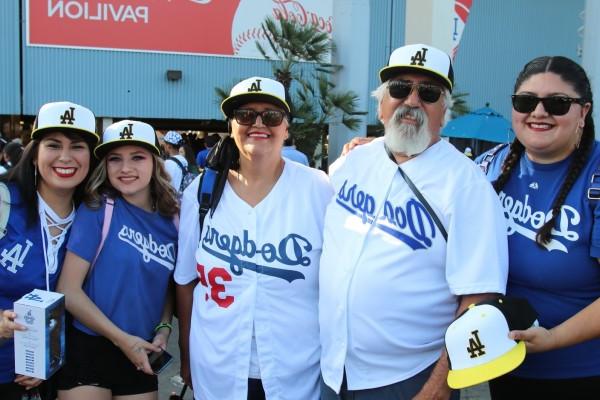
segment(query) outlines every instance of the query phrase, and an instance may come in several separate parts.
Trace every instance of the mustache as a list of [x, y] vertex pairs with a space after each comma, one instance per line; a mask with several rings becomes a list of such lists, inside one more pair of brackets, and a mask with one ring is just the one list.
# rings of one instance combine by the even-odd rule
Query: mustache
[[422, 109], [413, 107], [401, 106], [397, 108], [392, 116], [392, 121], [396, 124], [402, 124], [401, 120], [407, 117], [414, 119], [418, 126], [422, 126], [425, 121], [426, 117], [425, 113]]

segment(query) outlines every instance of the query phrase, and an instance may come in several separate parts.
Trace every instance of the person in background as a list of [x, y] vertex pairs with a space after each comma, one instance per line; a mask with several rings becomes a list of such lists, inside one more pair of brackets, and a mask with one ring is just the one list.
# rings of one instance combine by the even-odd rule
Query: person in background
[[179, 149], [179, 154], [185, 158], [187, 162], [187, 167], [189, 171], [195, 174], [199, 173], [197, 165], [195, 163], [195, 157], [193, 149], [191, 145], [187, 143], [184, 143]]
[[599, 189], [600, 147], [595, 138], [593, 115], [593, 99], [590, 82], [583, 68], [571, 59], [559, 56], [535, 58], [525, 65], [516, 80], [512, 102], [512, 127], [517, 137], [510, 145], [484, 154], [477, 160], [487, 172], [501, 200], [508, 226], [509, 270], [507, 294], [527, 299], [538, 312], [540, 327], [511, 332], [511, 338], [525, 341], [528, 354], [523, 364], [511, 373], [490, 382], [491, 396], [496, 399], [531, 398], [596, 398], [600, 388], [600, 217]]
[[168, 131], [163, 138], [163, 149], [166, 156], [164, 165], [166, 170], [170, 177], [171, 184], [176, 191], [180, 189], [183, 177], [187, 171], [188, 163], [187, 159], [178, 152], [183, 143], [183, 138], [178, 132], [172, 131]]
[[319, 281], [319, 315], [322, 351], [321, 359], [322, 383], [321, 400], [353, 399], [360, 400], [440, 399], [458, 398], [459, 392], [452, 392], [446, 382], [449, 366], [444, 347], [444, 333], [454, 318], [471, 304], [504, 292], [507, 274], [507, 245], [501, 205], [491, 186], [479, 169], [451, 144], [439, 137], [454, 84], [452, 64], [449, 55], [431, 46], [418, 44], [400, 47], [391, 54], [388, 65], [380, 71], [381, 85], [372, 93], [378, 102], [378, 116], [385, 129], [385, 136], [356, 148], [330, 166], [330, 177], [336, 196], [327, 207]]
[[464, 151], [464, 155], [471, 159], [473, 159], [473, 155], [471, 147], [466, 147]]
[[173, 303], [172, 288], [172, 273], [175, 266], [177, 242], [176, 218], [178, 211], [177, 194], [170, 184], [161, 158], [156, 135], [152, 127], [144, 122], [124, 120], [106, 127], [102, 143], [96, 147], [95, 154], [100, 161], [87, 186], [85, 202], [78, 209], [57, 290], [65, 294], [66, 308], [75, 317], [67, 341], [67, 361], [58, 378], [58, 398], [62, 400], [84, 399], [157, 400], [157, 378], [150, 366], [148, 353], [164, 351], [170, 334]]
[[282, 157], [289, 159], [289, 160], [297, 162], [304, 165], [309, 166], [308, 158], [305, 154], [296, 149], [295, 142], [293, 137], [289, 137], [284, 141], [284, 145], [282, 149]]
[[220, 135], [213, 133], [205, 138], [205, 148], [199, 152], [196, 157], [196, 164], [199, 169], [204, 169], [206, 165], [206, 159], [211, 149], [217, 144], [220, 139]]
[[202, 228], [199, 223], [198, 178], [184, 193], [182, 204], [182, 220], [189, 222], [181, 226], [178, 261], [175, 274], [179, 315], [182, 376], [187, 383], [192, 383], [196, 400], [319, 400], [319, 377], [318, 274], [325, 206], [333, 194], [325, 173], [281, 158], [281, 149], [288, 134], [289, 109], [282, 84], [268, 78], [252, 77], [237, 83], [220, 106], [229, 123], [232, 135], [217, 146], [233, 159], [221, 172], [223, 188], [219, 203], [206, 216]]
[[14, 141], [10, 141], [2, 150], [2, 163], [0, 166], [0, 174], [5, 173], [18, 163], [21, 157], [23, 152], [23, 148], [20, 142]]
[[65, 255], [66, 244], [75, 214], [75, 208], [80, 202], [91, 170], [92, 158], [91, 153], [98, 140], [95, 117], [90, 110], [80, 105], [69, 102], [55, 102], [44, 104], [40, 109], [35, 120], [30, 143], [25, 147], [22, 157], [7, 174], [0, 176], [0, 226], [0, 276], [0, 400], [17, 400], [37, 396], [31, 389], [38, 390], [43, 399], [50, 399], [48, 387], [36, 387], [43, 382], [35, 378], [15, 374], [14, 343], [12, 339], [15, 330], [25, 330], [24, 326], [15, 323], [16, 314], [12, 310], [14, 302], [34, 289], [54, 291]]

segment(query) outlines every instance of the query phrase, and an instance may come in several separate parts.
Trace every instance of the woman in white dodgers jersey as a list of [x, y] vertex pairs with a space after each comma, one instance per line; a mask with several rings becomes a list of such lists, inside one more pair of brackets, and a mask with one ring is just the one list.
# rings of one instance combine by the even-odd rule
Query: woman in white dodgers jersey
[[[24, 376], [15, 376], [14, 348], [12, 339], [14, 330], [23, 330], [22, 326], [14, 322], [16, 316], [12, 309], [14, 302], [34, 289], [54, 290], [64, 257], [66, 241], [75, 213], [75, 206], [79, 204], [90, 170], [91, 151], [99, 139], [95, 131], [95, 118], [93, 113], [85, 107], [69, 102], [54, 102], [43, 105], [38, 112], [31, 136], [32, 140], [26, 147], [22, 157], [15, 167], [0, 178], [0, 303], [0, 398], [4, 400], [20, 400], [26, 391], [41, 384], [41, 380]], [[46, 398], [47, 388], [38, 386], [42, 398]]]
[[215, 153], [231, 151], [234, 162], [224, 168], [222, 192], [212, 194], [220, 197], [218, 203], [206, 217], [200, 230], [198, 200], [199, 178], [184, 193], [182, 203], [182, 219], [187, 222], [180, 232], [179, 255], [175, 274], [180, 322], [180, 342], [183, 379], [193, 384], [195, 399], [212, 400], [268, 399], [273, 400], [315, 400], [319, 398], [320, 352], [318, 317], [318, 267], [322, 244], [323, 219], [326, 206], [333, 194], [326, 175], [322, 172], [282, 158], [281, 153], [284, 140], [287, 136], [289, 109], [282, 84], [267, 78], [254, 77], [242, 81], [233, 87], [229, 96], [220, 106], [230, 123], [231, 135], [216, 147]]
[[100, 163], [93, 173], [86, 189], [85, 201], [78, 210], [57, 289], [65, 294], [67, 308], [75, 318], [67, 342], [67, 361], [58, 378], [58, 399], [121, 399], [152, 400], [157, 398], [157, 380], [148, 361], [149, 353], [164, 351], [171, 330], [172, 304], [172, 274], [175, 265], [177, 234], [174, 218], [178, 211], [177, 195], [169, 182], [169, 177], [160, 158], [155, 131], [150, 125], [136, 121], [124, 120], [111, 125], [104, 130], [102, 143], [94, 149]]

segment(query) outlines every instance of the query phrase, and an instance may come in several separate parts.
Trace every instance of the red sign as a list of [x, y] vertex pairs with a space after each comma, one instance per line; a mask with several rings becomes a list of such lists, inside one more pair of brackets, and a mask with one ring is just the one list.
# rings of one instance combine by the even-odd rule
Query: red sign
[[102, 49], [223, 55], [228, 56], [261, 57], [253, 42], [265, 37], [260, 26], [266, 16], [295, 21], [303, 25], [312, 24], [320, 30], [332, 33], [332, 0], [27, 0], [28, 45], [92, 48]]

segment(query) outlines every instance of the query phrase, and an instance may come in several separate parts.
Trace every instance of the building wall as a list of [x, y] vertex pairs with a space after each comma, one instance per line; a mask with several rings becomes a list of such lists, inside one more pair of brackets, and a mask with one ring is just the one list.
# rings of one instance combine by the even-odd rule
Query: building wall
[[0, 2], [0, 105], [0, 114], [5, 114], [18, 115], [20, 112], [20, 91], [19, 72], [20, 68], [19, 53], [19, 4], [18, 0], [5, 0]]
[[[394, 49], [403, 45], [405, 41], [405, 20], [406, 16], [405, 12], [406, 6], [405, 0], [370, 0], [370, 24], [371, 28], [368, 36], [370, 43], [369, 57], [370, 63], [368, 77], [356, 77], [356, 79], [367, 79], [369, 83], [369, 92], [361, 95], [369, 97], [367, 121], [368, 125], [375, 125], [379, 124], [376, 113], [377, 102], [370, 97], [370, 92], [379, 86], [379, 70], [388, 64], [389, 56]], [[365, 132], [359, 133], [364, 136]]]
[[[96, 112], [96, 116], [185, 119], [222, 119], [219, 107], [219, 99], [214, 90], [217, 86], [227, 90], [239, 80], [255, 75], [268, 76], [272, 75], [271, 66], [267, 61], [205, 56], [196, 56], [131, 52], [35, 47], [26, 47], [24, 59], [24, 114], [35, 114], [40, 105], [47, 101], [67, 99], [86, 105]], [[182, 78], [178, 81], [168, 81], [166, 75], [167, 70], [182, 70]]]
[[469, 92], [467, 100], [471, 109], [477, 109], [489, 102], [492, 108], [509, 118], [511, 111], [510, 97], [516, 77], [526, 62], [538, 56], [547, 55], [561, 55], [569, 57], [580, 63], [581, 59], [577, 53], [582, 40], [577, 31], [583, 23], [580, 14], [584, 7], [584, 0], [526, 0], [505, 0], [501, 1], [487, 0], [474, 0], [455, 61], [456, 92]]
[[[100, 116], [121, 118], [125, 117], [191, 119], [222, 119], [218, 105], [219, 100], [214, 91], [215, 86], [227, 88], [240, 79], [254, 75], [272, 76], [271, 65], [268, 61], [220, 57], [35, 47], [23, 46], [23, 114], [34, 115], [41, 104], [52, 100], [69, 99], [89, 106]], [[475, 0], [472, 5], [471, 14], [465, 29], [455, 64], [457, 91], [469, 93], [468, 102], [472, 110], [484, 106], [486, 102], [506, 116], [510, 111], [509, 98], [516, 75], [526, 61], [541, 54], [562, 54], [581, 61], [576, 52], [582, 40], [576, 31], [583, 23], [579, 15], [584, 6], [584, 0], [502, 0]], [[370, 98], [370, 92], [379, 85], [378, 72], [386, 64], [391, 51], [405, 43], [406, 0], [369, 0], [366, 29], [353, 37], [366, 41], [367, 54], [355, 54], [355, 58], [368, 57], [368, 76], [352, 74], [343, 81], [367, 80], [367, 89], [358, 95], [364, 99], [368, 113], [366, 120], [369, 125], [378, 125], [375, 101]], [[0, 50], [0, 84], [3, 89], [0, 99], [0, 114], [19, 114], [21, 98], [19, 92], [19, 0], [0, 1]], [[182, 70], [182, 80], [173, 82], [165, 78], [168, 69]], [[299, 67], [308, 76], [313, 65], [304, 64]], [[337, 88], [344, 89], [344, 82], [340, 81]]]

